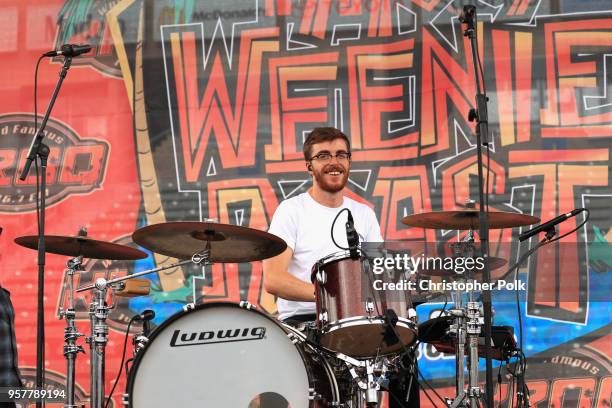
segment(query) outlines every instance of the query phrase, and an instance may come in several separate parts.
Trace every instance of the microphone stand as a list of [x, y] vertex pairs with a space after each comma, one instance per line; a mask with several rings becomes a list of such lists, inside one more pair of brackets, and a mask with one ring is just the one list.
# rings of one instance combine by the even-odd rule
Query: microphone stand
[[[463, 34], [470, 39], [477, 91], [476, 98], [476, 109], [471, 109], [468, 116], [469, 121], [477, 121], [476, 131], [479, 202], [479, 235], [481, 243], [481, 256], [488, 261], [489, 247], [489, 229], [484, 190], [482, 142], [484, 138], [488, 150], [488, 142], [489, 138], [488, 127], [487, 97], [484, 93], [481, 85], [476, 32], [477, 18], [476, 7], [472, 5], [464, 5], [460, 21], [468, 26]], [[492, 308], [490, 291], [483, 291], [484, 327], [486, 366], [486, 386], [485, 401], [487, 407], [493, 408], [493, 399], [494, 389], [492, 359]], [[488, 262], [484, 262], [483, 281], [488, 284], [491, 280]], [[482, 77], [483, 85], [486, 78]]]
[[[71, 65], [72, 58], [66, 55], [55, 89], [48, 106], [43, 120], [31, 144], [26, 162], [20, 176], [20, 180], [24, 181], [28, 175], [32, 162], [38, 158], [41, 164], [40, 187], [41, 194], [40, 203], [40, 218], [38, 224], [38, 282], [37, 305], [37, 347], [36, 370], [36, 388], [42, 389], [44, 380], [44, 298], [44, 286], [45, 256], [46, 252], [44, 232], [45, 222], [46, 198], [46, 174], [47, 162], [49, 154], [49, 147], [43, 143], [44, 134], [43, 132], [60, 89], [63, 81]], [[42, 400], [36, 400], [36, 408], [42, 408]]]

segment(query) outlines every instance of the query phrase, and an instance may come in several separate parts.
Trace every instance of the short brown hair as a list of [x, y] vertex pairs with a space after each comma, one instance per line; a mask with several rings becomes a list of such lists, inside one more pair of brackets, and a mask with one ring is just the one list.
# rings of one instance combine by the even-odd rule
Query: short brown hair
[[332, 127], [319, 127], [313, 129], [308, 135], [303, 145], [303, 152], [305, 160], [307, 161], [311, 160], [312, 148], [314, 144], [325, 142], [329, 142], [338, 139], [342, 139], [346, 142], [349, 153], [350, 153], [350, 142], [348, 138], [344, 133], [337, 129]]

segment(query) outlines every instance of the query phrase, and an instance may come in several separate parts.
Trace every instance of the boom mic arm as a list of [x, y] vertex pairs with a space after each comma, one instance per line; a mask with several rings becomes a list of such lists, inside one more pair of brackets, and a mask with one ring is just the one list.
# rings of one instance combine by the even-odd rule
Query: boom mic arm
[[548, 231], [549, 229], [553, 229], [556, 225], [561, 223], [568, 219], [577, 215], [585, 210], [585, 208], [579, 208], [575, 209], [568, 213], [560, 215], [553, 219], [537, 226], [519, 235], [519, 241], [522, 242], [537, 234], [541, 232]]

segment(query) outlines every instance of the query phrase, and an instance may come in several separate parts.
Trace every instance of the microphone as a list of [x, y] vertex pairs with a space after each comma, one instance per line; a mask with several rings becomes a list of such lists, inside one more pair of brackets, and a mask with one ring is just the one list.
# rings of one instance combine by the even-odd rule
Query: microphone
[[476, 14], [476, 7], [473, 5], [464, 5], [462, 12], [460, 14], [459, 18], [458, 18], [461, 23], [468, 23], [472, 22]]
[[147, 321], [151, 320], [155, 318], [155, 313], [153, 310], [147, 309], [140, 314], [134, 316], [134, 320], [139, 321]]
[[359, 236], [355, 228], [353, 219], [351, 211], [347, 208], [348, 215], [347, 216], [347, 221], [345, 225], [346, 229], [347, 241], [349, 246], [350, 256], [351, 258], [356, 259], [360, 257], [358, 252], [359, 240]]
[[147, 309], [142, 312], [142, 313], [135, 316], [134, 315], [134, 320], [137, 321], [142, 321], [143, 323], [143, 334], [144, 336], [148, 336], [151, 330], [150, 327], [150, 323], [149, 321], [155, 318], [155, 313], [153, 310]]
[[63, 55], [67, 57], [74, 57], [86, 53], [90, 51], [92, 47], [88, 44], [76, 45], [78, 44], [65, 44], [58, 50], [49, 51], [43, 54], [43, 56], [48, 57], [53, 57]]
[[560, 215], [553, 219], [537, 226], [519, 235], [519, 241], [522, 242], [527, 239], [541, 232], [550, 230], [554, 228], [558, 224], [568, 219], [569, 218], [573, 217], [582, 212], [585, 211], [585, 208], [578, 208], [580, 209], [575, 209], [568, 213]]
[[384, 331], [383, 340], [386, 344], [390, 346], [398, 343], [400, 340], [397, 336], [396, 332], [394, 329], [398, 321], [398, 317], [396, 312], [392, 309], [387, 309], [384, 313]]

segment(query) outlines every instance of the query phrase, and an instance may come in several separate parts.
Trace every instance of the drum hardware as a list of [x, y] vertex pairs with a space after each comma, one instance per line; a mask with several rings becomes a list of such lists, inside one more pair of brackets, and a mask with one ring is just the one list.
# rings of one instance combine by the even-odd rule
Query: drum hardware
[[117, 296], [122, 297], [132, 297], [145, 296], [149, 295], [150, 291], [150, 280], [142, 278], [135, 278], [115, 283], [111, 285], [113, 293]]
[[388, 376], [394, 363], [386, 356], [374, 359], [358, 360], [341, 353], [336, 353], [331, 356], [332, 358], [343, 362], [345, 367], [350, 374], [350, 379], [353, 385], [352, 395], [357, 401], [357, 407], [363, 407], [364, 402], [369, 407], [376, 406], [379, 402], [379, 393], [388, 382], [389, 380]]
[[[81, 228], [76, 236], [65, 236], [45, 235], [45, 252], [75, 257], [67, 261], [68, 291], [69, 295], [68, 308], [64, 310], [59, 310], [59, 316], [66, 319], [64, 355], [67, 361], [67, 375], [66, 384], [67, 402], [66, 407], [76, 407], [74, 399], [76, 360], [77, 352], [84, 352], [83, 347], [76, 345], [76, 340], [83, 335], [77, 331], [74, 320], [76, 315], [74, 308], [74, 274], [78, 271], [82, 271], [83, 258], [115, 260], [131, 260], [147, 258], [147, 253], [124, 245], [96, 240], [88, 237], [86, 228]], [[91, 327], [91, 336], [87, 337], [86, 341], [90, 346], [91, 355], [90, 356], [91, 370], [103, 371], [103, 362], [99, 359], [97, 354], [104, 351], [108, 329], [104, 321], [108, 315], [108, 308], [105, 304], [105, 292], [93, 297], [89, 312]], [[31, 249], [38, 249], [38, 236], [21, 236], [14, 240], [19, 245]], [[94, 404], [95, 397], [99, 397], [99, 385], [92, 376], [90, 383], [92, 398], [92, 407], [102, 407]]]
[[[140, 272], [109, 280], [103, 278], [99, 278], [94, 285], [82, 286], [76, 290], [77, 293], [85, 291], [106, 288], [110, 285], [135, 278], [168, 269], [192, 263], [196, 263], [192, 259], [189, 259], [181, 261], [168, 265], [166, 265]], [[194, 255], [194, 259], [198, 259], [200, 264], [204, 263], [206, 265], [210, 265], [209, 260], [206, 259], [204, 251], [202, 253]]]
[[155, 318], [155, 313], [153, 310], [147, 309], [140, 314], [133, 317], [134, 321], [142, 321], [142, 331], [134, 336], [132, 339], [134, 354], [135, 355], [141, 350], [145, 347], [149, 340], [149, 336], [151, 331], [150, 325], [150, 321]]
[[[468, 230], [481, 229], [479, 234], [482, 246], [482, 254], [488, 259], [489, 245], [489, 229], [509, 228], [534, 224], [540, 222], [539, 218], [522, 214], [506, 212], [489, 212], [485, 206], [482, 171], [481, 132], [483, 126], [483, 134], [487, 137], [486, 123], [479, 122], [477, 133], [478, 172], [480, 200], [479, 199], [480, 209], [468, 208], [463, 210], [431, 212], [427, 213], [410, 215], [403, 218], [401, 223], [413, 227], [453, 230]], [[485, 347], [491, 351], [491, 322], [492, 318], [490, 293], [486, 292], [484, 297], [485, 337]], [[486, 358], [486, 381], [488, 393], [492, 394], [492, 363], [488, 352]], [[489, 265], [485, 264], [482, 274], [483, 279], [486, 283], [490, 282], [491, 278]], [[479, 103], [479, 111], [486, 112], [486, 99], [479, 95], [477, 99]], [[471, 364], [477, 366], [478, 358], [477, 349], [473, 353], [470, 348], [470, 361], [477, 364]], [[470, 404], [476, 404], [477, 396], [470, 388], [468, 397]], [[469, 343], [477, 347], [477, 336], [470, 335]], [[492, 395], [487, 395], [487, 405], [492, 406]], [[471, 35], [473, 53], [475, 48], [475, 37]], [[477, 81], [479, 93], [480, 95], [480, 81]], [[476, 206], [474, 204], [468, 202], [468, 206]], [[478, 369], [474, 366], [471, 371]], [[477, 59], [473, 58], [476, 65]], [[477, 381], [477, 378], [470, 381]], [[459, 371], [463, 373], [463, 368]]]
[[89, 313], [91, 328], [91, 336], [87, 337], [86, 340], [90, 347], [90, 395], [92, 408], [102, 408], [104, 403], [105, 363], [105, 348], [108, 340], [107, 338], [109, 329], [106, 320], [112, 307], [107, 305], [106, 300], [107, 292], [106, 281], [101, 278], [96, 281], [96, 285], [90, 306]]
[[66, 403], [63, 408], [76, 408], [79, 406], [75, 404], [75, 383], [76, 359], [79, 352], [85, 353], [84, 348], [76, 343], [78, 338], [85, 335], [79, 332], [75, 324], [76, 312], [74, 308], [74, 276], [75, 272], [84, 270], [82, 266], [83, 255], [70, 259], [67, 263], [67, 270], [66, 274], [68, 277], [67, 283], [68, 299], [68, 305], [65, 310], [59, 309], [59, 319], [66, 319], [66, 326], [64, 330], [64, 355], [66, 359], [67, 366], [66, 377]]
[[[461, 406], [473, 408], [478, 408], [478, 400], [481, 396], [481, 390], [478, 383], [478, 341], [484, 320], [480, 313], [481, 308], [480, 303], [475, 301], [474, 291], [467, 291], [467, 304], [463, 303], [463, 293], [457, 289], [453, 294], [454, 308], [448, 312], [455, 319], [450, 328], [450, 333], [455, 335], [456, 343], [455, 365], [456, 369], [456, 395], [449, 407], [454, 408]], [[466, 238], [452, 247], [456, 255], [471, 257], [475, 256], [474, 238], [473, 231], [470, 229]], [[468, 355], [467, 361], [468, 375], [468, 383], [466, 391], [464, 366], [466, 347]], [[466, 277], [471, 278], [471, 271], [467, 271]]]
[[139, 352], [147, 345], [149, 341], [148, 337], [144, 335], [144, 331], [139, 334], [133, 337], [132, 341], [133, 347], [133, 354], [135, 355]]
[[247, 301], [241, 301], [237, 304], [241, 307], [248, 310], [257, 309], [257, 306]]
[[113, 286], [124, 281], [148, 274], [190, 263], [195, 259], [204, 264], [208, 262], [208, 252], [206, 251], [193, 255], [191, 259], [125, 276], [109, 280], [102, 278], [98, 278], [94, 285], [90, 285], [78, 288], [76, 292], [82, 292], [88, 290], [93, 290], [92, 303], [90, 304], [89, 313], [91, 329], [91, 335], [86, 340], [90, 347], [90, 382], [91, 408], [103, 408], [105, 397], [104, 386], [105, 388], [105, 350], [108, 339], [108, 334], [109, 328], [106, 322], [110, 310], [114, 309], [114, 302], [111, 301], [111, 306], [107, 305], [106, 300], [108, 289], [111, 289], [111, 297], [113, 292]]
[[365, 309], [366, 313], [371, 316], [372, 312], [374, 312], [375, 306], [373, 300], [370, 298], [368, 298], [365, 303]]

